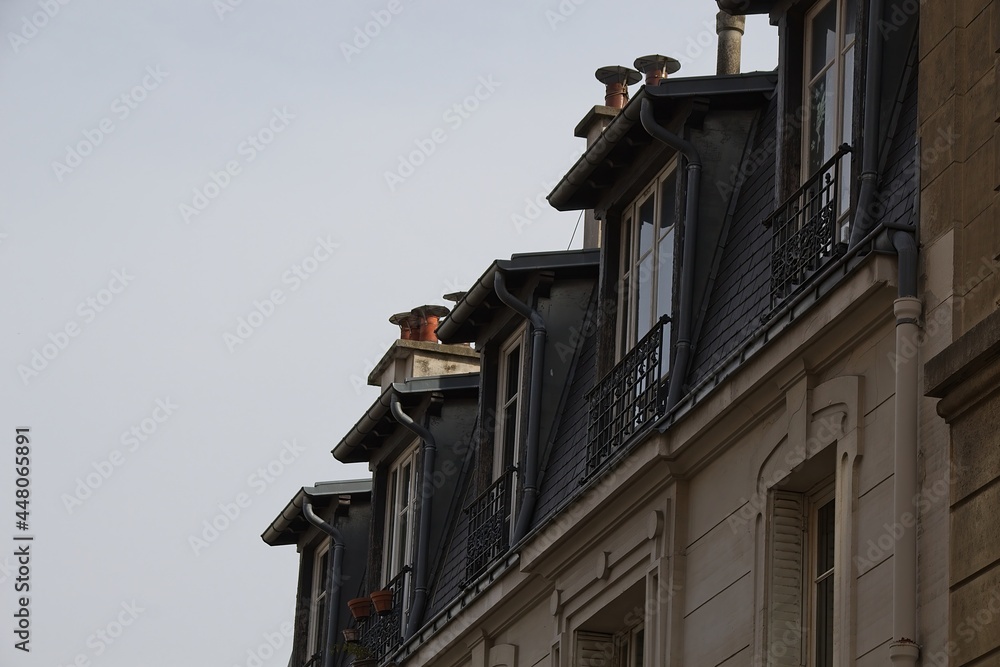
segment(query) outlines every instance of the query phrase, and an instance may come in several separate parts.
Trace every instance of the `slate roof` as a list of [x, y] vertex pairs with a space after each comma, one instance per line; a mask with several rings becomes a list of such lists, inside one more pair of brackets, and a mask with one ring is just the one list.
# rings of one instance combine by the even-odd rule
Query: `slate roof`
[[732, 351], [758, 326], [769, 305], [771, 234], [761, 223], [773, 211], [775, 192], [775, 150], [777, 143], [777, 95], [767, 106], [758, 122], [754, 140], [749, 148], [748, 155], [758, 167], [745, 171], [746, 177], [737, 182], [733, 195], [737, 200], [729, 225], [728, 236], [706, 314], [695, 349], [689, 383], [695, 384]]

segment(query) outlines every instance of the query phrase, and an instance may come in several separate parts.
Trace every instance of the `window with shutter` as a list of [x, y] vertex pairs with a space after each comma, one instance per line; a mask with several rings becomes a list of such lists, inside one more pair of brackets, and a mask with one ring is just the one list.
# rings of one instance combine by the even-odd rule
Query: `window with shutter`
[[803, 614], [803, 568], [805, 552], [805, 503], [802, 494], [780, 491], [774, 491], [773, 496], [771, 526], [770, 572], [767, 657], [767, 664], [778, 666], [798, 666], [804, 664], [802, 640]]
[[601, 633], [578, 631], [576, 635], [576, 667], [614, 667], [614, 658], [616, 653], [614, 635]]

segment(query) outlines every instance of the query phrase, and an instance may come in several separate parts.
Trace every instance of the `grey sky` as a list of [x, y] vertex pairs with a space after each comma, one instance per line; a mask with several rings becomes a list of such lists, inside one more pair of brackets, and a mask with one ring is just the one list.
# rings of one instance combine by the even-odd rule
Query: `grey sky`
[[[258, 536], [300, 485], [368, 475], [365, 467], [340, 465], [328, 453], [378, 392], [359, 384], [396, 334], [387, 317], [468, 286], [493, 259], [520, 252], [567, 248], [578, 214], [533, 210], [584, 147], [572, 128], [604, 96], [593, 70], [653, 52], [676, 56], [685, 64], [679, 76], [715, 72], [714, 3], [580, 0], [499, 3], [374, 1], [352, 3], [246, 0], [0, 0], [1, 160], [0, 273], [3, 279], [0, 382], [0, 508], [1, 665], [92, 665], [104, 667], [238, 666], [292, 615], [297, 565], [295, 548], [267, 548]], [[14, 533], [14, 428], [31, 426], [32, 653], [13, 649], [13, 582], [4, 568]], [[745, 41], [744, 70], [774, 68], [777, 38], [764, 19], [751, 19]], [[196, 553], [190, 542], [241, 493], [240, 516]], [[342, 46], [378, 17], [386, 24], [347, 54]], [[435, 146], [410, 175], [399, 158]], [[288, 639], [264, 665], [286, 665]], [[130, 622], [110, 644], [95, 634]]]

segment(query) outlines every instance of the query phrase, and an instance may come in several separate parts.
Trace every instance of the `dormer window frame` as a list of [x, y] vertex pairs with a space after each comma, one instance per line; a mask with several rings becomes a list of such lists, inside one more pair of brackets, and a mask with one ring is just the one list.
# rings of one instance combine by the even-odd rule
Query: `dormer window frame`
[[[419, 480], [417, 462], [420, 443], [419, 439], [408, 446], [405, 452], [394, 461], [387, 471], [385, 516], [383, 546], [382, 583], [386, 584], [409, 571], [413, 557], [414, 545], [415, 510]], [[409, 597], [409, 577], [405, 576], [400, 589], [403, 593], [400, 608], [404, 624]]]
[[504, 342], [498, 352], [496, 407], [496, 432], [493, 462], [493, 478], [495, 479], [509, 467], [516, 467], [519, 459], [522, 432], [523, 400], [525, 387], [524, 374], [526, 326], [522, 324]]
[[[852, 144], [854, 135], [854, 85], [857, 67], [858, 24], [861, 0], [818, 0], [807, 9], [802, 18], [803, 47], [802, 70], [802, 101], [804, 114], [801, 138], [800, 183], [808, 182], [836, 153], [841, 145]], [[851, 207], [853, 178], [845, 177], [839, 184], [837, 215], [843, 236], [849, 233], [847, 220]], [[846, 175], [852, 174], [850, 153], [842, 157], [841, 172]], [[818, 41], [823, 25], [827, 25], [825, 49]]]
[[[662, 315], [674, 315], [674, 280], [677, 233], [681, 215], [679, 209], [681, 178], [678, 159], [675, 155], [621, 213], [619, 260], [618, 304], [616, 322], [616, 361], [620, 360], [656, 325]], [[664, 377], [670, 373], [671, 326], [667, 324], [664, 334], [662, 354], [663, 358], [662, 370]]]
[[328, 593], [326, 584], [327, 572], [327, 560], [330, 556], [330, 539], [324, 539], [320, 545], [316, 547], [312, 562], [312, 572], [310, 590], [310, 610], [308, 630], [308, 652], [310, 656], [322, 652], [325, 630], [325, 621]]

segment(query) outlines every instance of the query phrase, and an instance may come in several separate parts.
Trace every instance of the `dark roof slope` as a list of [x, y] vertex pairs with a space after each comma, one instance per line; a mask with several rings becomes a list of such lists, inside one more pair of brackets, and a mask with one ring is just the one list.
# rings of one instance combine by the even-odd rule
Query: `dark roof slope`
[[769, 104], [758, 123], [756, 135], [745, 158], [757, 167], [746, 171], [746, 177], [736, 183], [737, 189], [733, 194], [737, 199], [716, 280], [696, 346], [689, 382], [693, 385], [703, 378], [711, 368], [735, 349], [741, 341], [761, 324], [761, 317], [769, 307], [771, 235], [761, 222], [773, 211], [775, 190], [775, 154], [777, 126], [777, 95]]
[[555, 436], [546, 458], [542, 463], [539, 497], [534, 519], [535, 526], [542, 523], [546, 517], [579, 489], [579, 482], [585, 472], [588, 435], [588, 408], [587, 393], [596, 385], [597, 363], [596, 331], [582, 341], [564, 409], [559, 423], [554, 430]]

